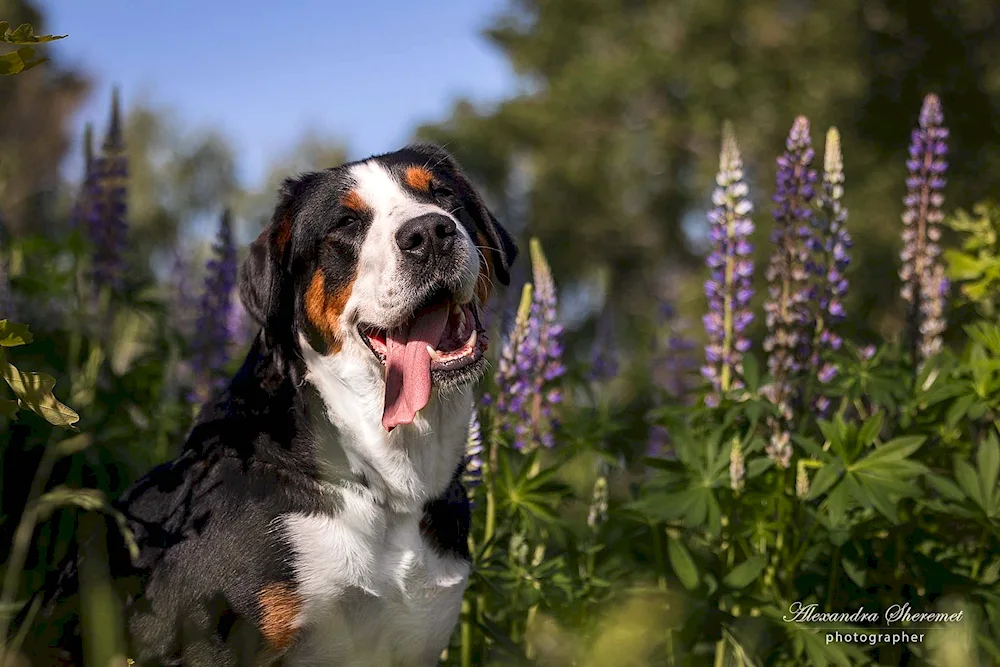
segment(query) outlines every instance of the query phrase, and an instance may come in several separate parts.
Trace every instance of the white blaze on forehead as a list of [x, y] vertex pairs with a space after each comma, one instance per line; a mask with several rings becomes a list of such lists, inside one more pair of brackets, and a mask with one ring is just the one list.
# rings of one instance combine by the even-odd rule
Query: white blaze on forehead
[[355, 184], [354, 190], [373, 212], [373, 224], [369, 237], [378, 227], [388, 232], [393, 232], [403, 223], [418, 216], [429, 213], [447, 214], [443, 209], [433, 204], [421, 202], [408, 192], [394, 175], [384, 166], [373, 160], [352, 166], [349, 173]]
[[455, 220], [458, 232], [469, 252], [466, 271], [472, 278], [467, 291], [471, 294], [479, 267], [474, 242], [468, 232], [450, 212], [434, 204], [421, 201], [406, 189], [397, 176], [375, 159], [349, 167], [352, 190], [371, 212], [372, 220], [361, 248], [353, 291], [344, 313], [344, 318], [361, 313], [365, 321], [378, 323], [389, 317], [404, 304], [400, 300], [407, 291], [406, 284], [411, 278], [400, 270], [400, 253], [395, 236], [399, 228], [408, 221], [429, 213], [445, 215]]

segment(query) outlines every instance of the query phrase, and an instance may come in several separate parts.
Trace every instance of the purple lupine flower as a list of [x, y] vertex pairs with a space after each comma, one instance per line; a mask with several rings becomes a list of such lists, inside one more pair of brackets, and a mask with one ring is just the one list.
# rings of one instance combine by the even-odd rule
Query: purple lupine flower
[[535, 437], [543, 446], [550, 448], [554, 446], [554, 429], [559, 425], [553, 413], [553, 407], [561, 402], [561, 393], [554, 383], [565, 374], [566, 370], [562, 362], [562, 326], [557, 319], [557, 296], [555, 283], [547, 260], [537, 239], [530, 239], [530, 249], [535, 289], [529, 330], [535, 333], [528, 338], [533, 342], [535, 367], [533, 376], [531, 422]]
[[231, 213], [226, 209], [221, 218], [217, 241], [213, 248], [213, 256], [208, 263], [203, 293], [199, 305], [197, 322], [192, 343], [192, 365], [197, 378], [192, 399], [203, 403], [215, 392], [223, 387], [225, 380], [223, 368], [229, 360], [229, 346], [231, 333], [228, 326], [233, 305], [232, 297], [237, 280], [237, 255], [232, 236]]
[[779, 419], [770, 419], [772, 438], [767, 451], [775, 461], [786, 468], [790, 461], [791, 451], [789, 428], [793, 413], [793, 407], [799, 399], [796, 383], [811, 355], [813, 318], [810, 303], [815, 295], [811, 279], [818, 269], [812, 255], [816, 247], [813, 226], [814, 213], [811, 203], [814, 196], [817, 173], [811, 166], [814, 154], [811, 144], [809, 120], [800, 115], [795, 120], [786, 142], [786, 151], [778, 158], [777, 187], [774, 197], [775, 229], [771, 237], [774, 247], [766, 275], [769, 286], [769, 295], [765, 305], [767, 333], [764, 343], [772, 383], [762, 393], [779, 408]]
[[[483, 395], [483, 403], [494, 407], [501, 429], [508, 432], [512, 430], [512, 421], [524, 422], [529, 418], [526, 409], [529, 385], [522, 377], [526, 369], [530, 368], [527, 359], [527, 348], [529, 329], [529, 319], [533, 297], [533, 284], [524, 283], [515, 318], [510, 331], [503, 341], [495, 377], [498, 392], [495, 397], [489, 394]], [[523, 442], [516, 445], [523, 446]]]
[[[826, 136], [823, 183], [817, 203], [825, 215], [814, 218], [818, 221], [816, 238], [820, 248], [816, 262], [821, 272], [817, 293], [818, 299], [815, 316], [815, 332], [812, 355], [812, 368], [818, 368], [817, 377], [820, 382], [826, 384], [836, 377], [838, 370], [834, 364], [822, 361], [821, 355], [824, 350], [838, 351], [842, 345], [842, 340], [833, 327], [844, 319], [846, 314], [843, 303], [848, 287], [846, 271], [850, 261], [849, 251], [853, 244], [846, 226], [847, 210], [842, 203], [844, 177], [842, 153], [839, 133], [836, 128], [830, 128]], [[814, 406], [818, 409], [824, 405], [829, 406], [829, 401], [820, 401]], [[820, 413], [826, 415], [825, 410], [821, 409]]]
[[[668, 303], [664, 303], [660, 306], [657, 324], [657, 333], [652, 354], [651, 375], [654, 387], [653, 402], [654, 408], [663, 405], [667, 399], [674, 404], [690, 404], [697, 376], [698, 366], [694, 341], [685, 335], [686, 323], [679, 319], [673, 306]], [[669, 430], [661, 425], [655, 423], [651, 425], [648, 437], [646, 455], [652, 457], [663, 456], [669, 452], [670, 439]]]
[[501, 430], [512, 434], [514, 447], [521, 450], [531, 450], [540, 445], [550, 449], [554, 444], [554, 432], [558, 425], [553, 409], [561, 400], [561, 394], [556, 381], [566, 372], [562, 362], [562, 327], [557, 321], [557, 300], [556, 289], [548, 263], [537, 240], [532, 238], [530, 246], [534, 283], [525, 285], [514, 326], [503, 346], [497, 372], [498, 396], [487, 401], [494, 405]]
[[591, 352], [591, 365], [589, 375], [590, 379], [597, 382], [609, 380], [617, 376], [619, 371], [619, 365], [618, 352], [615, 346], [615, 324], [613, 310], [609, 305], [605, 305], [597, 319], [597, 324]]
[[108, 129], [100, 155], [91, 159], [90, 179], [85, 184], [84, 204], [87, 229], [93, 252], [91, 272], [95, 288], [99, 290], [103, 288], [120, 289], [123, 280], [124, 260], [127, 238], [127, 189], [128, 167], [123, 133], [119, 94], [115, 88], [112, 98], [112, 106]]
[[754, 319], [748, 305], [753, 295], [752, 280], [753, 273], [752, 246], [748, 239], [754, 228], [751, 218], [752, 204], [748, 198], [749, 190], [743, 179], [742, 162], [732, 125], [727, 122], [723, 126], [723, 133], [720, 165], [712, 200], [715, 207], [708, 215], [711, 226], [710, 237], [714, 245], [706, 261], [712, 274], [705, 284], [705, 293], [708, 300], [708, 312], [703, 319], [709, 342], [705, 349], [706, 363], [701, 372], [712, 384], [714, 391], [705, 400], [710, 404], [718, 404], [721, 395], [732, 389], [742, 388], [742, 356], [751, 347], [745, 331]]
[[943, 114], [939, 97], [929, 93], [924, 99], [919, 118], [919, 126], [912, 131], [908, 162], [907, 194], [904, 198], [902, 267], [899, 274], [903, 283], [901, 294], [908, 305], [908, 335], [911, 352], [918, 366], [940, 349], [942, 333], [945, 327], [944, 306], [949, 289], [939, 257], [940, 224], [943, 219], [942, 209], [944, 198], [948, 129], [943, 126]]
[[477, 411], [473, 410], [470, 418], [465, 453], [462, 481], [470, 491], [481, 484], [483, 463], [482, 456], [484, 448], [482, 443], [481, 426]]
[[698, 363], [694, 351], [696, 347], [694, 341], [685, 335], [687, 323], [678, 318], [675, 310], [671, 304], [661, 304], [659, 313], [658, 334], [655, 342], [652, 375], [654, 384], [663, 394], [674, 402], [688, 403], [692, 397], [691, 393], [694, 387], [698, 369]]

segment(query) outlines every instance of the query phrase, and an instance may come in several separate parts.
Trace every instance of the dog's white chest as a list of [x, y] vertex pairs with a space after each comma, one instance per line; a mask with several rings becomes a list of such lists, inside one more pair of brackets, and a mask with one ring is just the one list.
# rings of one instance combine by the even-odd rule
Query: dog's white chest
[[382, 667], [427, 667], [436, 664], [454, 629], [469, 576], [469, 563], [458, 558], [438, 555], [420, 534], [418, 515], [387, 513], [367, 503], [349, 503], [339, 515], [289, 515], [284, 518], [285, 529], [296, 555], [295, 570], [303, 607], [298, 619], [299, 639], [286, 657], [286, 664]]

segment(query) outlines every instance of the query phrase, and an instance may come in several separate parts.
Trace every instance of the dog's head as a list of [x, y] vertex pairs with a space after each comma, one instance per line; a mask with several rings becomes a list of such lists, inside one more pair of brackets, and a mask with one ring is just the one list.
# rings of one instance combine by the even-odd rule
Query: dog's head
[[271, 222], [253, 243], [240, 272], [240, 293], [246, 310], [263, 326], [266, 336], [296, 340], [301, 336], [319, 355], [340, 357], [354, 366], [367, 364], [384, 379], [385, 399], [382, 424], [388, 429], [411, 420], [429, 401], [432, 384], [445, 389], [474, 383], [483, 374], [485, 349], [481, 311], [495, 280], [508, 285], [510, 266], [517, 253], [516, 247], [452, 157], [437, 147], [420, 145], [284, 181]]

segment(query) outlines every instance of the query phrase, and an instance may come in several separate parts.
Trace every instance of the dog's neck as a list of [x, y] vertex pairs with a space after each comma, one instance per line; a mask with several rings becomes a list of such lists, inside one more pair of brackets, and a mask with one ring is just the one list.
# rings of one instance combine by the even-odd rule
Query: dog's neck
[[306, 368], [306, 382], [316, 389], [320, 405], [308, 411], [315, 446], [323, 476], [333, 484], [359, 482], [368, 486], [377, 500], [395, 511], [419, 513], [426, 502], [438, 497], [444, 492], [455, 473], [464, 453], [473, 406], [473, 392], [470, 386], [443, 394], [435, 388], [427, 406], [418, 412], [412, 424], [402, 424], [388, 433], [381, 424], [385, 388], [384, 379], [375, 365], [341, 354], [322, 356], [303, 340], [300, 344]]

